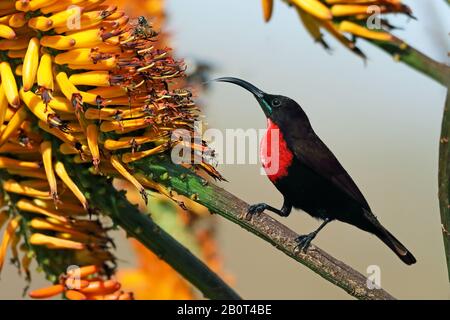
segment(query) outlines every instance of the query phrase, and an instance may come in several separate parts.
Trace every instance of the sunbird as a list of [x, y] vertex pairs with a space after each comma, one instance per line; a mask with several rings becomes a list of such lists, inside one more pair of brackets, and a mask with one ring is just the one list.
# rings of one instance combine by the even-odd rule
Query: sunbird
[[[283, 217], [289, 216], [293, 207], [304, 211], [313, 217], [323, 221], [316, 230], [306, 235], [299, 236], [296, 241], [301, 250], [306, 252], [311, 242], [324, 227], [332, 221], [337, 220], [350, 224], [375, 235], [389, 247], [407, 265], [415, 264], [416, 260], [412, 253], [386, 229], [381, 224], [371, 210], [367, 201], [350, 176], [324, 142], [316, 135], [306, 114], [299, 104], [286, 96], [267, 94], [250, 83], [241, 79], [230, 77], [221, 77], [215, 81], [232, 83], [241, 87], [252, 93], [260, 105], [267, 119], [267, 130], [261, 142], [261, 161], [268, 177], [284, 197], [284, 201], [281, 210], [264, 203], [253, 204], [249, 207], [248, 214], [253, 215], [269, 210]], [[275, 154], [269, 154], [271, 149]], [[272, 145], [277, 142], [277, 146]]]

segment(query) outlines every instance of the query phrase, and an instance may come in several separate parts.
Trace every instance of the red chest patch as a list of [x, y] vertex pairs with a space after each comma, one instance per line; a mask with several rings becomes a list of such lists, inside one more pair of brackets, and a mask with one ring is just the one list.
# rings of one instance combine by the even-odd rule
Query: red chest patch
[[288, 169], [292, 162], [293, 158], [293, 154], [288, 148], [287, 144], [283, 137], [283, 135], [278, 126], [268, 119], [268, 125], [266, 133], [261, 141], [260, 150], [260, 155], [263, 167], [267, 175], [272, 182], [274, 182], [288, 174]]

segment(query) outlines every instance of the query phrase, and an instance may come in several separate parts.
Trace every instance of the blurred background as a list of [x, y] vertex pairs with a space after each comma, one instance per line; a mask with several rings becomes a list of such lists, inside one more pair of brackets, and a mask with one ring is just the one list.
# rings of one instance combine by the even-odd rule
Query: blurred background
[[[401, 299], [450, 299], [450, 294], [443, 251], [437, 194], [438, 143], [446, 88], [400, 63], [364, 41], [358, 44], [368, 56], [367, 64], [344, 48], [330, 37], [325, 36], [334, 51], [330, 54], [312, 40], [300, 24], [296, 12], [277, 0], [272, 20], [268, 25], [263, 22], [259, 0], [244, 1], [240, 0], [215, 1], [203, 0], [167, 0], [167, 32], [177, 57], [186, 59], [188, 64], [207, 63], [213, 67], [211, 76], [235, 76], [248, 80], [267, 92], [286, 95], [300, 103], [309, 117], [315, 130], [335, 154], [356, 182], [382, 223], [415, 254], [418, 263], [411, 267], [404, 266], [379, 240], [350, 226], [338, 222], [330, 224], [313, 242], [320, 247], [364, 274], [369, 265], [378, 265], [381, 269], [381, 285], [394, 296]], [[347, 294], [236, 225], [217, 217], [217, 239], [225, 270], [232, 275], [236, 291], [248, 299], [350, 299]], [[398, 36], [436, 60], [448, 61], [450, 22], [448, 18], [449, 8], [444, 1], [412, 1], [403, 1], [412, 8], [418, 21], [395, 16], [390, 21], [406, 29], [395, 32]], [[231, 85], [214, 83], [198, 98], [203, 108], [209, 127], [221, 129], [265, 128], [265, 117], [250, 94]], [[219, 169], [228, 181], [220, 185], [250, 203], [266, 202], [275, 206], [281, 206], [282, 197], [266, 177], [261, 175], [259, 165], [220, 165]], [[7, 265], [3, 271], [0, 286], [0, 299], [22, 299], [21, 291], [16, 289], [26, 285], [13, 266]], [[277, 218], [300, 234], [310, 233], [319, 223], [301, 211], [295, 211], [288, 219]], [[118, 253], [121, 267], [130, 268], [137, 262], [124, 235], [119, 233]], [[40, 274], [33, 274], [33, 287], [47, 284]]]

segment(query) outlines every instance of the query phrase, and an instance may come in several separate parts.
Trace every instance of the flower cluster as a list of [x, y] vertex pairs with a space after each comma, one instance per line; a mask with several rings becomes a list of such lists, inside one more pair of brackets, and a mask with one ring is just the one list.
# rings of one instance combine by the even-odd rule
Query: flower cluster
[[[0, 248], [0, 271], [4, 262], [7, 249], [11, 248], [13, 260], [28, 276], [30, 262], [35, 258], [52, 281], [57, 283], [50, 291], [57, 293], [65, 292], [67, 298], [90, 298], [89, 288], [114, 283], [114, 291], [94, 292], [96, 296], [123, 298], [116, 281], [109, 279], [115, 270], [114, 244], [107, 234], [110, 228], [80, 188], [67, 166], [67, 161], [89, 171], [93, 177], [100, 175], [128, 180], [147, 201], [147, 188], [162, 192], [170, 197], [170, 193], [148, 177], [133, 171], [129, 164], [143, 158], [167, 152], [180, 141], [173, 140], [173, 134], [178, 128], [191, 131], [199, 113], [190, 92], [183, 87], [184, 65], [173, 59], [169, 49], [157, 45], [157, 33], [143, 16], [132, 22], [124, 12], [102, 0], [4, 0], [0, 5], [0, 78], [0, 173], [3, 204], [0, 215], [0, 228], [6, 224]], [[60, 275], [72, 264], [86, 267], [95, 265], [95, 275], [85, 280], [87, 286], [78, 291], [68, 290]], [[202, 159], [191, 166], [217, 178], [221, 175], [209, 164]], [[200, 146], [192, 139], [192, 150], [208, 148], [202, 141]]]
[[50, 298], [57, 295], [64, 294], [64, 297], [70, 300], [133, 300], [133, 294], [130, 292], [124, 292], [121, 288], [121, 284], [114, 279], [106, 279], [101, 275], [98, 267], [94, 265], [89, 265], [83, 267], [69, 270], [59, 278], [59, 283], [48, 287], [34, 290], [29, 293], [30, 297], [37, 299], [41, 299]]
[[[338, 41], [356, 54], [364, 58], [364, 54], [356, 45], [356, 38], [363, 38], [378, 41], [388, 42], [395, 41], [395, 37], [388, 32], [394, 28], [384, 16], [390, 14], [401, 13], [413, 18], [411, 9], [399, 0], [283, 0], [295, 8], [299, 15], [301, 21], [307, 31], [315, 41], [321, 43], [326, 49], [330, 49], [323, 37], [321, 30], [325, 30]], [[270, 19], [272, 14], [274, 0], [262, 0], [264, 18], [267, 23]]]

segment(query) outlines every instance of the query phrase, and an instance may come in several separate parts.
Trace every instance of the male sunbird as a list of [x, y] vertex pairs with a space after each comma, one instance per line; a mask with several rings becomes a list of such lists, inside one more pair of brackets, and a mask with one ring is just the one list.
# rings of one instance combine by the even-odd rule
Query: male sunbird
[[[261, 143], [261, 153], [263, 166], [267, 173], [268, 177], [285, 198], [281, 210], [264, 203], [255, 204], [249, 207], [249, 214], [257, 214], [267, 209], [283, 217], [288, 217], [293, 207], [304, 211], [323, 222], [316, 231], [297, 237], [298, 248], [306, 251], [311, 242], [325, 225], [334, 220], [338, 220], [355, 226], [376, 236], [382, 241], [405, 263], [409, 265], [414, 264], [416, 260], [406, 247], [402, 244], [388, 231], [381, 224], [371, 210], [368, 203], [355, 183], [330, 150], [315, 133], [305, 112], [294, 100], [284, 96], [267, 94], [248, 82], [237, 78], [229, 77], [223, 77], [215, 80], [235, 84], [251, 92], [255, 97], [267, 118], [268, 129]], [[271, 150], [275, 150], [276, 154], [269, 154]], [[278, 166], [272, 166], [276, 162]]]

